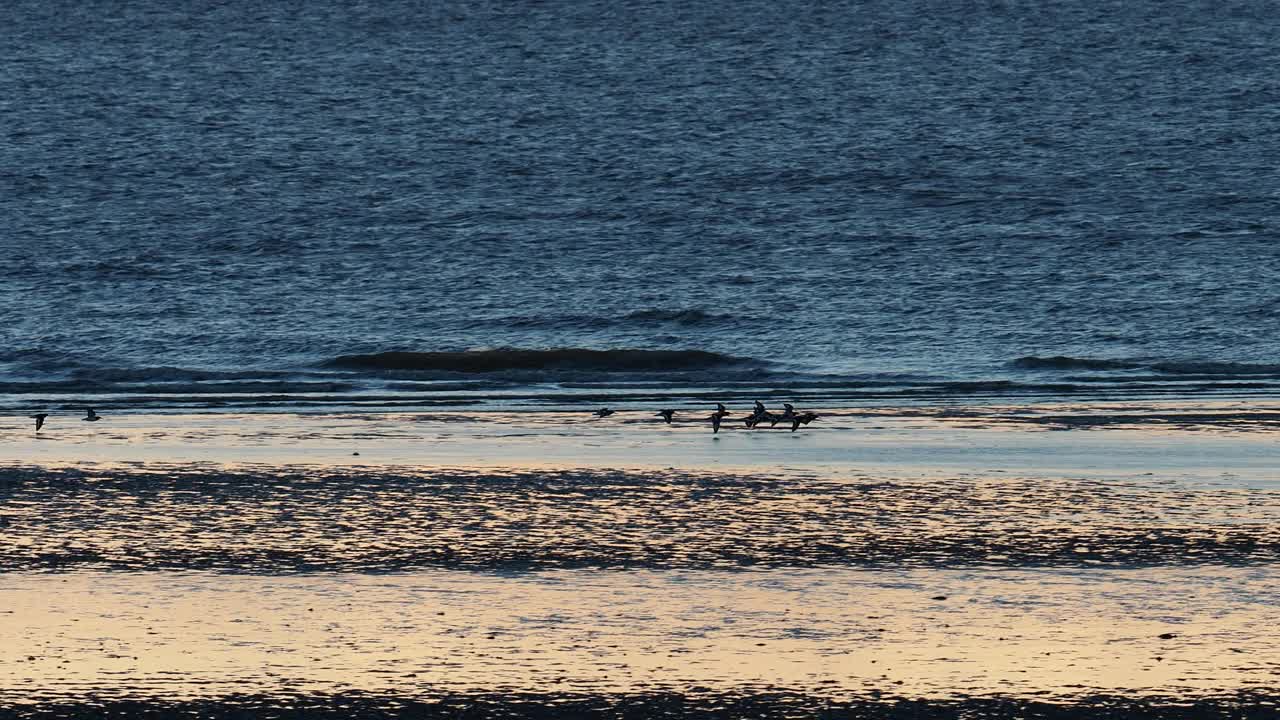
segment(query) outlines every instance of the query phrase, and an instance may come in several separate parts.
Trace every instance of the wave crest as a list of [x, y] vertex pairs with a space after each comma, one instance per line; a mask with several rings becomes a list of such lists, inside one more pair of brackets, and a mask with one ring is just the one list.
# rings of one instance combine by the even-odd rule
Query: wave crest
[[1169, 374], [1185, 374], [1227, 376], [1272, 376], [1280, 374], [1280, 365], [1274, 364], [1265, 364], [1222, 362], [1204, 361], [1206, 362], [1164, 362], [1153, 364], [1152, 369]]
[[501, 349], [449, 352], [423, 352], [393, 351], [370, 354], [340, 356], [326, 363], [327, 367], [356, 370], [411, 371], [438, 371], [462, 373], [483, 373], [516, 370], [582, 370], [612, 372], [657, 372], [707, 370], [744, 364], [752, 360], [702, 350], [654, 350], [632, 349], [601, 350], [572, 348], [534, 350], [505, 348]]
[[1125, 370], [1140, 369], [1147, 366], [1141, 363], [1123, 360], [1083, 358], [1077, 358], [1066, 356], [1053, 356], [1049, 357], [1025, 356], [1013, 360], [1011, 364], [1015, 368], [1032, 370], [1051, 369], [1074, 370]]
[[584, 314], [511, 316], [482, 320], [480, 324], [527, 328], [604, 329], [618, 327], [643, 326], [690, 326], [731, 324], [745, 319], [731, 314], [711, 312], [697, 308], [675, 309], [645, 308], [618, 315], [604, 315]]
[[1019, 369], [1032, 370], [1083, 370], [1108, 371], [1145, 370], [1166, 375], [1197, 376], [1212, 378], [1255, 377], [1263, 376], [1268, 377], [1280, 375], [1280, 364], [1263, 364], [1213, 361], [1147, 361], [1112, 359], [1078, 358], [1066, 356], [1039, 357], [1034, 355], [1013, 359], [1011, 366]]
[[675, 323], [683, 325], [695, 325], [708, 323], [729, 321], [733, 319], [733, 315], [712, 313], [697, 309], [672, 310], [654, 309], [645, 309], [631, 312], [623, 317], [623, 321], [647, 323]]
[[74, 380], [107, 384], [124, 383], [181, 382], [216, 382], [232, 380], [252, 380], [275, 379], [288, 376], [285, 372], [251, 370], [237, 371], [225, 371], [194, 369], [166, 366], [152, 367], [120, 368], [80, 368], [70, 374]]

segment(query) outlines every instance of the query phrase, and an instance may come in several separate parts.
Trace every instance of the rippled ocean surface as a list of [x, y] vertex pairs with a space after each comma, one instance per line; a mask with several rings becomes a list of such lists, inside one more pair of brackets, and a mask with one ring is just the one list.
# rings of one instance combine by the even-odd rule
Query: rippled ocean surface
[[[1, 111], [0, 234], [0, 392], [11, 409], [59, 394], [188, 395], [388, 390], [386, 369], [325, 366], [339, 355], [491, 349], [702, 350], [742, 361], [756, 385], [814, 384], [999, 382], [1065, 388], [1172, 382], [1189, 393], [1242, 382], [1270, 393], [1280, 373], [1276, 235], [1280, 27], [1269, 3], [1056, 2], [939, 4], [904, 2], [312, 3], [257, 8], [229, 2], [11, 3], [2, 11]], [[400, 368], [399, 379], [479, 381], [480, 386], [649, 381], [699, 387], [736, 377], [729, 369], [657, 364], [644, 370], [592, 360], [477, 371], [465, 358], [447, 367]]]

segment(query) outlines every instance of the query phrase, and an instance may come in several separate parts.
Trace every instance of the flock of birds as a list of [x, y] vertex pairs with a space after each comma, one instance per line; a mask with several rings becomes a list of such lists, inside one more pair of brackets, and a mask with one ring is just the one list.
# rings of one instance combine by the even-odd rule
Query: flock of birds
[[[764, 404], [756, 400], [753, 412], [744, 419], [745, 427], [754, 428], [767, 421], [772, 428], [779, 423], [790, 423], [792, 433], [802, 425], [807, 425], [820, 417], [814, 412], [796, 412], [792, 404], [783, 403], [784, 413], [775, 414], [767, 410]], [[711, 422], [713, 433], [719, 433], [723, 420], [731, 416], [725, 405], [718, 403], [715, 412], [706, 418]], [[39, 413], [30, 416], [35, 422], [35, 431], [39, 433], [50, 414]], [[670, 425], [677, 410], [673, 409], [663, 409], [656, 414]], [[88, 408], [82, 421], [95, 422], [101, 419], [94, 409]], [[596, 417], [603, 418], [615, 414], [613, 410], [605, 407], [593, 412]]]
[[[39, 413], [29, 416], [29, 417], [35, 420], [35, 430], [38, 434], [44, 425], [46, 420], [50, 415], [47, 413]], [[82, 421], [95, 422], [102, 419], [92, 408], [87, 408], [85, 417], [81, 418]]]
[[[807, 425], [820, 417], [814, 412], [797, 412], [791, 403], [783, 403], [784, 413], [775, 414], [767, 410], [764, 404], [756, 400], [753, 412], [744, 418], [746, 428], [754, 428], [765, 422], [774, 428], [779, 422], [791, 424], [791, 432], [795, 432], [801, 425]], [[723, 404], [718, 403], [715, 412], [708, 417], [714, 433], [718, 433], [724, 420], [732, 416]], [[671, 424], [677, 409], [662, 409], [656, 415], [663, 418], [667, 424]], [[606, 406], [592, 413], [598, 418], [604, 418], [616, 413]]]

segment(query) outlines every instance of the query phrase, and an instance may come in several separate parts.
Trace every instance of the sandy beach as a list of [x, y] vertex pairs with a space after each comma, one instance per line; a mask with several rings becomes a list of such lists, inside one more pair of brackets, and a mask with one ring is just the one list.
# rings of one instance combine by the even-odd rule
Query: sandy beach
[[748, 571], [554, 571], [506, 574], [429, 571], [372, 575], [232, 576], [204, 573], [95, 573], [6, 575], [1, 586], [12, 621], [4, 624], [0, 699], [40, 703], [90, 694], [104, 698], [148, 696], [194, 699], [236, 694], [338, 694], [350, 690], [411, 698], [435, 693], [540, 692], [630, 694], [643, 692], [760, 693], [782, 690], [833, 699], [880, 694], [938, 701], [964, 696], [1047, 697], [1063, 702], [1091, 695], [1191, 697], [1270, 688], [1280, 665], [1274, 653], [1280, 584], [1268, 568], [1078, 569], [859, 570], [836, 568]]
[[1280, 667], [1270, 650], [1278, 641], [1280, 483], [1272, 472], [1275, 408], [1253, 401], [1131, 403], [824, 408], [821, 420], [798, 432], [730, 426], [717, 435], [693, 412], [668, 427], [646, 410], [627, 409], [602, 420], [577, 412], [117, 414], [92, 425], [58, 417], [38, 435], [13, 428], [3, 435], [0, 517], [8, 543], [0, 551], [0, 704], [11, 717], [66, 713], [86, 696], [123, 712], [228, 713], [267, 707], [314, 716], [403, 706], [438, 715], [483, 706], [514, 717], [556, 716], [556, 706], [603, 718], [671, 705], [688, 716], [806, 717], [818, 709], [874, 717], [1004, 717], [1014, 708], [1028, 717], [1261, 717]]

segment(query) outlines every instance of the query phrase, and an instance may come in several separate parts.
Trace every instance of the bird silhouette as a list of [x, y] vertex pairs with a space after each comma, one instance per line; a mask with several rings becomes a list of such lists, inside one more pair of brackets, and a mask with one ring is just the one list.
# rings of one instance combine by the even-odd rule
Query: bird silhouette
[[87, 408], [86, 411], [86, 417], [82, 418], [82, 421], [95, 422], [101, 419], [101, 416], [97, 415], [93, 408]]
[[744, 420], [745, 425], [749, 428], [755, 428], [760, 422], [772, 419], [774, 416], [768, 412], [764, 404], [757, 400], [754, 404], [753, 413]]
[[676, 411], [673, 409], [664, 409], [659, 411], [656, 415], [661, 417], [665, 420], [666, 424], [671, 424], [673, 416]]
[[38, 433], [43, 426], [48, 415], [47, 413], [40, 413], [29, 416], [36, 421], [35, 427], [35, 431]]
[[607, 407], [603, 407], [593, 412], [593, 416], [594, 415], [599, 418], [603, 418], [611, 415], [615, 412]]
[[793, 420], [795, 416], [795, 413], [793, 405], [785, 402], [783, 405], [785, 409], [784, 413], [779, 416], [771, 416], [771, 427], [775, 426], [779, 422], [788, 422]]
[[718, 403], [716, 412], [712, 414], [709, 418], [711, 420], [713, 429], [713, 434], [718, 434], [722, 420], [729, 415], [728, 411], [723, 404]]
[[803, 412], [795, 415], [792, 419], [792, 423], [791, 432], [795, 432], [798, 427], [803, 424], [807, 426], [809, 423], [819, 418], [818, 414], [811, 412]]

